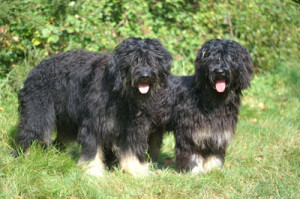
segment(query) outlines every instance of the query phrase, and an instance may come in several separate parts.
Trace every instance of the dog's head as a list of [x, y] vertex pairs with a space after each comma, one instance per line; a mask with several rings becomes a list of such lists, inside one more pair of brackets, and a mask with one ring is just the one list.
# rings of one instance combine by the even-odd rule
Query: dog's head
[[163, 85], [164, 85], [170, 69], [172, 61], [172, 57], [170, 53], [166, 50], [158, 40], [152, 39], [146, 39], [136, 38], [132, 37], [124, 40], [123, 42], [116, 47], [110, 60], [108, 68], [109, 74], [113, 80], [113, 90], [122, 93], [122, 95], [126, 94], [141, 95], [147, 95], [152, 92], [156, 92], [154, 91]]
[[209, 41], [204, 44], [197, 54], [196, 61], [196, 72], [195, 70], [196, 75], [197, 87], [201, 88], [206, 87], [213, 89], [218, 93], [228, 93], [228, 91], [233, 90], [236, 92], [240, 92], [242, 89], [246, 89], [250, 85], [250, 81], [253, 71], [253, 67], [250, 55], [246, 49], [235, 41], [214, 39]]

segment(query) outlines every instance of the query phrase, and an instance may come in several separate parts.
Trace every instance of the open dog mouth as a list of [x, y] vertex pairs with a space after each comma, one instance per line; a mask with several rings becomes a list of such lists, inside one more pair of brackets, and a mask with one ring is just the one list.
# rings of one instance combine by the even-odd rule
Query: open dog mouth
[[222, 93], [225, 91], [226, 87], [226, 81], [223, 79], [219, 79], [221, 80], [217, 80], [215, 84], [215, 89], [216, 87], [217, 92]]
[[212, 82], [215, 88], [218, 93], [224, 93], [229, 86], [230, 82], [230, 78], [231, 74], [230, 74], [229, 70], [223, 69], [215, 69], [213, 72], [212, 76], [211, 74], [212, 79], [211, 83]]
[[141, 94], [147, 94], [150, 88], [150, 85], [145, 83], [139, 83], [138, 85], [138, 89]]
[[156, 77], [154, 73], [148, 69], [148, 70], [143, 71], [139, 71], [133, 76], [136, 77], [134, 82], [133, 85], [135, 85], [135, 86], [140, 94], [144, 95], [149, 93], [151, 91], [151, 87], [152, 87], [156, 80]]
[[148, 78], [143, 78], [139, 81], [138, 81], [137, 85], [138, 91], [141, 93], [139, 94], [143, 94], [143, 95], [148, 93], [150, 89], [150, 82]]

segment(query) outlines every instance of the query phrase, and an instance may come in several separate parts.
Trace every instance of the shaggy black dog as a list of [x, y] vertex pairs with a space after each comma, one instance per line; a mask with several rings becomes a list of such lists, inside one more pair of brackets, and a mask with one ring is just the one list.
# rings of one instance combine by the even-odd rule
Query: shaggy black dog
[[205, 173], [214, 168], [220, 168], [223, 164], [227, 146], [235, 133], [236, 126], [238, 118], [238, 112], [240, 105], [240, 98], [242, 94], [242, 90], [247, 88], [250, 84], [253, 68], [250, 55], [246, 49], [235, 41], [217, 39], [206, 42], [198, 52], [195, 63], [196, 67], [195, 76], [175, 77], [171, 78], [169, 93], [174, 102], [172, 121], [169, 129], [174, 131], [176, 143], [176, 162], [177, 166], [180, 171], [190, 171], [193, 173]]
[[111, 162], [116, 156], [119, 161], [122, 169], [136, 176], [141, 176], [147, 174], [148, 166], [145, 162], [145, 151], [150, 143], [149, 153], [154, 156], [158, 153], [156, 146], [160, 146], [161, 142], [164, 121], [169, 115], [164, 107], [166, 103], [163, 94], [172, 61], [171, 55], [157, 40], [151, 39], [130, 38], [125, 40], [116, 48], [112, 54], [103, 54], [88, 52], [70, 52], [58, 54], [47, 60], [43, 61], [30, 72], [19, 95], [19, 105], [20, 119], [18, 139], [21, 148], [25, 151], [35, 139], [49, 145], [54, 130], [57, 129], [57, 142], [66, 143], [76, 139], [82, 148], [79, 163], [86, 167], [89, 174], [100, 176], [104, 173], [104, 161]]

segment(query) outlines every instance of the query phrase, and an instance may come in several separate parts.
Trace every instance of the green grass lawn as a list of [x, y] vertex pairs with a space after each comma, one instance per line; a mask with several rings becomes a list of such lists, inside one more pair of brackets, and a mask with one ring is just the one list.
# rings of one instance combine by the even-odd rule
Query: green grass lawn
[[[0, 177], [0, 198], [300, 198], [300, 68], [298, 63], [289, 66], [282, 66], [275, 72], [265, 73], [257, 75], [253, 78], [251, 88], [244, 92], [243, 105], [240, 111], [236, 135], [227, 152], [225, 165], [221, 171], [214, 171], [205, 175], [178, 174], [172, 164], [159, 171], [154, 170], [150, 176], [143, 178], [136, 178], [124, 173], [117, 168], [111, 171], [107, 171], [104, 177], [99, 179], [84, 175], [84, 173], [76, 164], [78, 157], [78, 147], [75, 145], [62, 152], [52, 148], [44, 150], [37, 145], [31, 147], [29, 155], [14, 158], [9, 154], [13, 149], [14, 138], [18, 121], [17, 104], [17, 95], [10, 85], [22, 82], [24, 75], [14, 75], [15, 80], [4, 81], [0, 83]], [[174, 157], [174, 139], [171, 134], [165, 136], [160, 160], [161, 164], [166, 157]]]

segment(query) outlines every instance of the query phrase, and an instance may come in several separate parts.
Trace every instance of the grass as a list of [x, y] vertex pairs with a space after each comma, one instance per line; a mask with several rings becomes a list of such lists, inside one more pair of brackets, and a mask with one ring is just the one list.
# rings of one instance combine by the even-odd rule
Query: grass
[[[14, 158], [10, 155], [14, 141], [18, 119], [17, 108], [17, 96], [16, 91], [26, 74], [19, 69], [25, 65], [18, 65], [8, 79], [0, 82], [0, 162], [0, 198], [300, 198], [300, 93], [300, 82], [299, 63], [282, 66], [275, 71], [256, 75], [253, 79], [251, 88], [244, 92], [243, 105], [240, 111], [236, 135], [228, 150], [224, 167], [221, 171], [214, 171], [206, 175], [179, 174], [175, 171], [174, 164], [164, 168], [160, 171], [153, 170], [153, 174], [145, 178], [134, 178], [127, 174], [122, 173], [118, 167], [111, 171], [107, 171], [103, 178], [98, 179], [84, 175], [83, 171], [76, 165], [78, 151], [78, 147], [75, 145], [62, 152], [52, 148], [44, 150], [37, 145], [32, 146], [29, 155]], [[174, 157], [174, 139], [171, 135], [165, 135], [160, 162], [161, 164], [166, 157]], [[181, 71], [184, 65], [179, 65], [175, 62], [177, 68], [173, 71]], [[27, 62], [26, 68], [33, 65]]]

